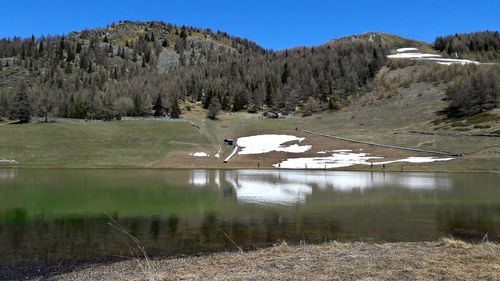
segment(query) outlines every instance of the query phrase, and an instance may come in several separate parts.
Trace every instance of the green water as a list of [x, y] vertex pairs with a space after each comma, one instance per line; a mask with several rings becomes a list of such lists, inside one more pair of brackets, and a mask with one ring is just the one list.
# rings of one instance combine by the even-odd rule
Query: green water
[[281, 240], [297, 243], [302, 240], [311, 243], [334, 240], [351, 241], [416, 241], [435, 240], [447, 235], [472, 240], [481, 240], [487, 233], [489, 240], [500, 241], [500, 174], [395, 173], [239, 170], [229, 171], [207, 170], [156, 170], [0, 169], [0, 278], [17, 277], [32, 269], [54, 269], [63, 264], [76, 264], [108, 260], [130, 255], [131, 240], [111, 226], [109, 215], [131, 234], [138, 238], [151, 256], [171, 256], [236, 249], [224, 232], [243, 248], [250, 249], [269, 245]]

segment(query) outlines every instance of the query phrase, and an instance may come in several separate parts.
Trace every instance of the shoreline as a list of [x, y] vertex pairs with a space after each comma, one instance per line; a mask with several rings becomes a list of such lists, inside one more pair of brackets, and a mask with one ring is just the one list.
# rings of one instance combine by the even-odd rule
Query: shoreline
[[163, 258], [150, 260], [134, 259], [106, 264], [96, 264], [70, 272], [46, 277], [39, 277], [31, 280], [184, 280], [204, 280], [208, 279], [227, 280], [287, 280], [291, 279], [326, 280], [357, 280], [361, 279], [380, 280], [434, 280], [438, 279], [453, 280], [474, 280], [483, 279], [496, 280], [500, 278], [500, 244], [486, 242], [475, 244], [445, 238], [438, 241], [422, 242], [375, 243], [355, 242], [330, 242], [314, 245], [305, 244], [289, 246], [286, 242], [267, 248], [246, 252], [226, 252], [197, 256]]
[[352, 168], [348, 169], [342, 168], [333, 168], [329, 169], [309, 168], [308, 169], [300, 168], [296, 169], [292, 168], [250, 167], [251, 166], [224, 167], [203, 166], [189, 167], [151, 167], [135, 166], [87, 167], [48, 166], [4, 166], [0, 165], [0, 169], [61, 169], [76, 170], [80, 169], [85, 170], [252, 170], [275, 171], [314, 171], [337, 172], [386, 172], [397, 173], [395, 172], [404, 173], [492, 173], [496, 174], [500, 173], [500, 170], [496, 171], [492, 170], [469, 170], [465, 166], [463, 170], [449, 169], [451, 170], [442, 169], [428, 170], [423, 166], [424, 169], [391, 169], [390, 165], [383, 169], [370, 169]]

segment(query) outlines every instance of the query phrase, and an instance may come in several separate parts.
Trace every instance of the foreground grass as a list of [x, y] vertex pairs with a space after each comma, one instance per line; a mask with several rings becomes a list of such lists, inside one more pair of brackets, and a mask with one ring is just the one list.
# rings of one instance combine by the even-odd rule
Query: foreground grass
[[[298, 279], [309, 280], [500, 280], [500, 245], [491, 243], [471, 244], [448, 239], [435, 242], [373, 244], [359, 243], [329, 243], [321, 245], [311, 245], [293, 246], [281, 245], [266, 249], [245, 253], [225, 253], [208, 256], [158, 260], [151, 262], [158, 274], [154, 276], [156, 280], [294, 280]], [[52, 277], [50, 280], [145, 280], [144, 274], [140, 269], [137, 261], [126, 261], [113, 264], [88, 268], [83, 270]]]

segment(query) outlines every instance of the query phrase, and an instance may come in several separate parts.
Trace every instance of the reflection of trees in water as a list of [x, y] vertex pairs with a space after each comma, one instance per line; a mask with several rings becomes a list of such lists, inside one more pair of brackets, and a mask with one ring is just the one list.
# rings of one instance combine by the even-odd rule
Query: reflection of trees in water
[[177, 216], [173, 215], [169, 217], [167, 221], [168, 227], [168, 232], [172, 237], [177, 232], [177, 228], [179, 223], [179, 219]]
[[158, 218], [152, 218], [150, 225], [150, 229], [149, 232], [151, 236], [151, 239], [156, 240], [158, 240], [158, 238], [160, 230], [160, 222]]
[[485, 236], [487, 234], [490, 241], [500, 242], [500, 208], [495, 209], [480, 207], [475, 208], [462, 208], [442, 209], [437, 212], [437, 219], [442, 228], [442, 232], [447, 236], [450, 235], [453, 237], [470, 241], [475, 241], [482, 240]]

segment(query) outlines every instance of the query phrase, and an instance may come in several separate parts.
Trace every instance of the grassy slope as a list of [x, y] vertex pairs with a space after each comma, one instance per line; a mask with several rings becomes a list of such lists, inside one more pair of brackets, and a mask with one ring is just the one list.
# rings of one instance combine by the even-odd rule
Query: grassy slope
[[197, 129], [182, 121], [174, 122], [121, 121], [120, 122], [70, 124], [57, 124], [0, 125], [0, 158], [17, 158], [23, 166], [89, 167], [140, 167], [166, 159], [170, 152], [176, 150], [185, 150], [194, 147], [202, 147], [207, 144], [208, 140], [207, 136], [199, 133]]

